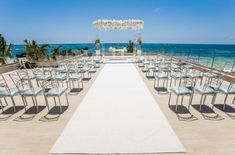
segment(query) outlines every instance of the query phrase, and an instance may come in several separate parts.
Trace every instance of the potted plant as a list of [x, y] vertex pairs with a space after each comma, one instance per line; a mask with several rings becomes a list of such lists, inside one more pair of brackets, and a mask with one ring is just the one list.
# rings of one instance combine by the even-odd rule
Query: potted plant
[[35, 62], [43, 60], [47, 57], [49, 45], [47, 44], [39, 45], [36, 43], [37, 42], [33, 40], [32, 42], [28, 40], [24, 40], [26, 49], [26, 56], [31, 62]]
[[142, 38], [139, 36], [137, 39], [137, 55], [141, 55], [141, 48], [142, 42]]
[[47, 44], [39, 45], [33, 40], [32, 42], [28, 40], [24, 40], [25, 44], [26, 52], [26, 56], [29, 61], [26, 65], [27, 68], [27, 66], [34, 67], [35, 67], [37, 63], [41, 63], [39, 64], [43, 63], [39, 61], [44, 61], [48, 56], [48, 51], [49, 45]]
[[100, 52], [101, 42], [99, 38], [98, 37], [95, 41], [95, 45], [96, 55], [100, 55], [101, 53]]
[[60, 49], [62, 46], [61, 45], [53, 49], [52, 59], [56, 61], [58, 56], [60, 55]]
[[7, 44], [5, 39], [0, 33], [0, 61], [2, 64], [6, 64], [7, 63], [7, 59], [11, 56], [12, 46], [12, 44]]
[[130, 39], [129, 42], [127, 46], [127, 52], [129, 53], [133, 53], [134, 51], [134, 44]]
[[140, 37], [137, 38], [137, 43], [138, 45], [142, 45], [142, 38]]
[[71, 55], [69, 56], [74, 55], [73, 50], [72, 49], [68, 49], [66, 53], [68, 54], [66, 55]]

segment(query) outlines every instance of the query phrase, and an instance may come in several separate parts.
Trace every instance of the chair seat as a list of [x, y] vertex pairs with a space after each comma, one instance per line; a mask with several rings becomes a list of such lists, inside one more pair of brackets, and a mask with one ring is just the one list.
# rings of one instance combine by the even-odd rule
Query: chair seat
[[23, 81], [34, 80], [36, 77], [33, 75], [25, 75], [27, 76], [23, 76], [22, 79]]
[[181, 78], [187, 78], [187, 75], [179, 73], [173, 73], [171, 76], [171, 77], [176, 79]]
[[159, 73], [155, 75], [155, 78], [158, 79], [164, 79], [168, 78], [168, 74], [164, 73]]
[[193, 66], [189, 65], [184, 65], [183, 67], [186, 69], [193, 69]]
[[188, 95], [192, 94], [192, 91], [185, 87], [171, 87], [169, 90], [170, 92], [175, 94], [178, 95]]
[[66, 75], [57, 75], [53, 77], [52, 80], [61, 81], [67, 80], [66, 79]]
[[193, 73], [195, 72], [187, 74], [188, 77], [191, 78], [202, 78], [202, 75], [199, 73]]
[[10, 89], [4, 88], [0, 88], [0, 97], [4, 97], [13, 96], [17, 95], [19, 93], [19, 89], [17, 88], [8, 88]]
[[152, 69], [157, 68], [153, 65], [151, 65], [147, 66], [148, 69]]
[[181, 68], [181, 67], [175, 64], [173, 64], [172, 67], [174, 70], [180, 70]]
[[218, 78], [220, 76], [218, 74], [214, 73], [205, 73], [204, 76], [210, 78]]
[[67, 88], [64, 88], [59, 87], [55, 88], [52, 88], [48, 91], [46, 95], [49, 96], [60, 96], [64, 94], [66, 92]]
[[235, 94], [235, 87], [231, 87], [228, 91], [229, 85], [221, 85], [219, 89], [220, 92], [227, 94]]
[[213, 88], [208, 86], [204, 87], [202, 86], [198, 86], [200, 87], [196, 87], [195, 86], [194, 91], [200, 94], [213, 94], [217, 92], [213, 89]]
[[80, 74], [73, 74], [69, 76], [69, 80], [81, 80], [82, 79], [82, 75]]
[[42, 93], [43, 92], [43, 88], [28, 88], [30, 89], [25, 89], [21, 90], [21, 94], [24, 96], [36, 96]]
[[54, 71], [57, 72], [65, 72], [67, 70], [64, 68], [55, 68]]
[[81, 70], [81, 72], [86, 72], [90, 70], [90, 68], [88, 67], [83, 67]]
[[145, 68], [142, 69], [143, 72], [147, 72], [149, 69], [145, 67]]
[[39, 80], [49, 80], [50, 79], [50, 75], [36, 75], [36, 79]]

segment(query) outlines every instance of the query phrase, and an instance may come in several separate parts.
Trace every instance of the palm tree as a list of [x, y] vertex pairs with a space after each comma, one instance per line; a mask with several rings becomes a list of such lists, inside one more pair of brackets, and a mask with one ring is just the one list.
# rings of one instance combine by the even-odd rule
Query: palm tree
[[60, 55], [60, 49], [62, 46], [63, 45], [59, 45], [59, 46], [53, 49], [52, 59], [55, 60], [56, 60], [56, 56]]
[[6, 59], [11, 56], [12, 44], [9, 44], [9, 46], [6, 42], [4, 37], [2, 37], [1, 33], [0, 36], [0, 61], [2, 64], [6, 64]]
[[31, 43], [29, 40], [24, 40], [26, 48], [26, 52], [27, 58], [34, 62], [36, 61], [43, 60], [47, 57], [48, 50], [49, 46], [48, 44], [38, 45], [34, 39]]

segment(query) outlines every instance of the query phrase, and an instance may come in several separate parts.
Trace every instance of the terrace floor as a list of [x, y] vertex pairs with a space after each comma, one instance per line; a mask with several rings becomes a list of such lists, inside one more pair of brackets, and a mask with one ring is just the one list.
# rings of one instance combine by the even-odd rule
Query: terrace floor
[[[153, 79], [147, 79], [140, 69], [135, 65], [140, 75], [150, 91], [178, 137], [185, 148], [187, 152], [185, 153], [180, 153], [186, 155], [196, 155], [200, 154], [207, 155], [235, 154], [235, 125], [234, 121], [235, 115], [235, 111], [233, 108], [229, 108], [229, 114], [222, 111], [216, 108], [212, 111], [208, 108], [204, 108], [204, 114], [201, 113], [194, 108], [190, 108], [190, 112], [194, 116], [187, 119], [190, 115], [187, 111], [181, 108], [182, 113], [177, 116], [167, 105], [169, 96], [168, 94], [158, 94], [153, 87]], [[102, 68], [93, 76], [93, 77], [89, 82], [85, 82], [85, 89], [78, 95], [70, 95], [69, 98], [70, 106], [57, 120], [55, 119], [49, 121], [43, 118], [48, 111], [45, 109], [34, 117], [32, 120], [28, 119], [27, 120], [19, 118], [19, 116], [28, 117], [31, 115], [23, 115], [24, 110], [22, 110], [5, 120], [4, 119], [5, 117], [10, 116], [11, 110], [7, 113], [0, 115], [0, 154], [7, 155], [17, 154], [18, 155], [33, 155], [31, 154], [40, 155], [49, 154], [50, 150], [79, 105]], [[216, 104], [223, 104], [224, 95], [219, 94], [216, 99]], [[196, 95], [194, 97], [193, 103], [198, 104], [200, 100], [200, 96]], [[56, 111], [51, 111], [51, 117], [56, 117], [52, 114]], [[65, 103], [65, 98], [62, 98], [62, 103]], [[169, 153], [170, 155], [179, 154], [179, 153]], [[40, 97], [39, 102], [44, 103]], [[230, 97], [228, 103], [232, 100]], [[172, 101], [176, 100], [172, 97]], [[18, 104], [22, 104], [20, 100]], [[215, 115], [219, 115], [218, 117], [214, 117]]]

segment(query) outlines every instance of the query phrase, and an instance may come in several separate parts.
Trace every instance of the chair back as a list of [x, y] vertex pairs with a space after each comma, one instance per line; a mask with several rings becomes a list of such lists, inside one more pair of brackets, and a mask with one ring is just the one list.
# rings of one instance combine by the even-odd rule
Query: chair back
[[2, 88], [8, 91], [9, 93], [10, 91], [8, 85], [3, 75], [1, 73], [0, 76], [0, 88]]
[[18, 90], [22, 90], [28, 88], [30, 88], [29, 82], [21, 79], [19, 75], [16, 73], [13, 73], [9, 74], [9, 76], [12, 81]]

